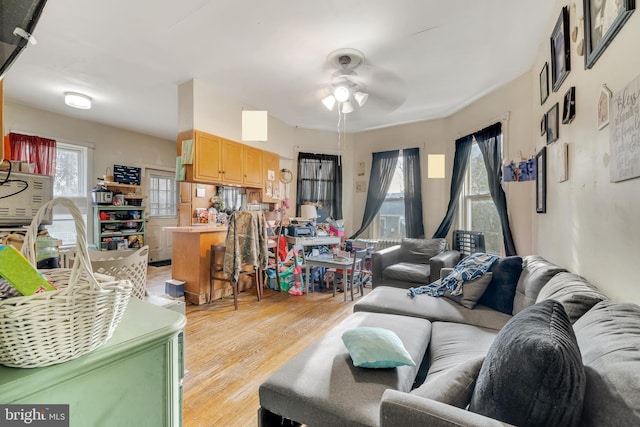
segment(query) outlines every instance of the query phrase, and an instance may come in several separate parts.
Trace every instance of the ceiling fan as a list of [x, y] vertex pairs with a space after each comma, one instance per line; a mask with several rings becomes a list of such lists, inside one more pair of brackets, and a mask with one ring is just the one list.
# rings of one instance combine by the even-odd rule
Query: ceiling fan
[[359, 50], [351, 48], [341, 48], [330, 53], [327, 57], [327, 63], [329, 67], [336, 70], [331, 75], [329, 84], [326, 88], [322, 102], [327, 109], [331, 111], [337, 106], [340, 113], [345, 114], [353, 112], [356, 108], [364, 106], [372, 95], [371, 99], [377, 106], [379, 110], [393, 110], [403, 102], [406, 96], [403, 83], [395, 74], [377, 69], [365, 63], [365, 54]]

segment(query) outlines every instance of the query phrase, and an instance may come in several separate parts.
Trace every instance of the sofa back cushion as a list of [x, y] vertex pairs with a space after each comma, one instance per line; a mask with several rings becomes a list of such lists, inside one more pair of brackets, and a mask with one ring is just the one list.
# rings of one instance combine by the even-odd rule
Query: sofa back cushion
[[406, 238], [401, 241], [401, 253], [399, 257], [399, 261], [407, 263], [422, 264], [428, 264], [430, 259], [431, 258], [447, 249], [447, 240], [442, 238], [426, 239]]
[[514, 315], [531, 305], [535, 304], [538, 294], [542, 288], [552, 277], [561, 272], [565, 272], [568, 270], [551, 263], [538, 255], [532, 255], [523, 257], [523, 269], [517, 284], [513, 310]]
[[595, 287], [582, 277], [573, 273], [563, 272], [555, 275], [540, 291], [535, 303], [548, 299], [552, 299], [562, 303], [570, 319], [572, 324], [599, 302], [609, 299]]
[[488, 352], [479, 373], [468, 410], [517, 426], [577, 426], [580, 420], [586, 381], [585, 371], [574, 332], [562, 305], [554, 300], [546, 300], [524, 310], [512, 318], [497, 335]]
[[478, 304], [484, 305], [504, 313], [511, 315], [513, 311], [514, 296], [516, 291], [516, 286], [522, 270], [522, 258], [518, 256], [509, 256], [511, 257], [500, 258], [494, 262], [489, 270], [492, 274], [492, 279], [482, 296], [478, 301]]
[[640, 305], [607, 301], [603, 301], [596, 305], [579, 319], [574, 325], [575, 334], [581, 351], [587, 377], [587, 388], [585, 393], [582, 420], [585, 426], [595, 426], [612, 425], [625, 426], [640, 425], [640, 351]]

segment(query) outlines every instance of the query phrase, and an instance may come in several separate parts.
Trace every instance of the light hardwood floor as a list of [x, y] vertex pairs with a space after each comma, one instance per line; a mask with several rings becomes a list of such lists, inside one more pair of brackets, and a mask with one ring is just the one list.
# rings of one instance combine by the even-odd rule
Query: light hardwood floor
[[[334, 299], [331, 292], [316, 292], [301, 296], [293, 296], [265, 288], [263, 301], [258, 302], [254, 290], [245, 291], [240, 294], [238, 311], [234, 311], [232, 297], [217, 300], [209, 305], [187, 305], [186, 348], [186, 368], [188, 373], [184, 381], [184, 427], [232, 426], [247, 427], [257, 426], [257, 411], [259, 407], [258, 390], [260, 384], [289, 360], [350, 314], [354, 305], [352, 301], [343, 302], [343, 294], [338, 294]], [[149, 267], [148, 283], [151, 293], [163, 293], [165, 280], [170, 279], [170, 266], [164, 267]]]

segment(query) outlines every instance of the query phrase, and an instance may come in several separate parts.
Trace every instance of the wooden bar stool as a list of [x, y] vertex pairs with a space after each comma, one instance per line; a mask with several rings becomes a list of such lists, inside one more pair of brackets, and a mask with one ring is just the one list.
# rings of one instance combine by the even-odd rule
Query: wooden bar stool
[[[234, 301], [234, 308], [238, 311], [238, 282], [242, 276], [252, 277], [256, 284], [256, 289], [258, 301], [262, 299], [262, 275], [260, 269], [246, 264], [244, 264], [237, 281], [233, 281], [231, 276], [224, 273], [224, 262], [226, 246], [220, 245], [211, 245], [210, 254], [210, 290], [208, 303], [212, 302], [215, 286], [215, 282], [218, 281], [229, 283], [232, 288]], [[251, 269], [246, 268], [251, 267]]]

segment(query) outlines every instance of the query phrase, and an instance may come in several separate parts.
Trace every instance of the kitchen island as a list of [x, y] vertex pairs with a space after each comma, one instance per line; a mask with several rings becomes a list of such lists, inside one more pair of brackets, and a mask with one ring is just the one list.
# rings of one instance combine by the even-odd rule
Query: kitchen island
[[[185, 300], [190, 303], [198, 305], [209, 302], [210, 284], [210, 251], [211, 245], [220, 244], [224, 245], [228, 227], [203, 225], [176, 227], [164, 227], [163, 231], [172, 232], [172, 279], [185, 281]], [[212, 299], [220, 299], [223, 294], [223, 288], [216, 285]]]

